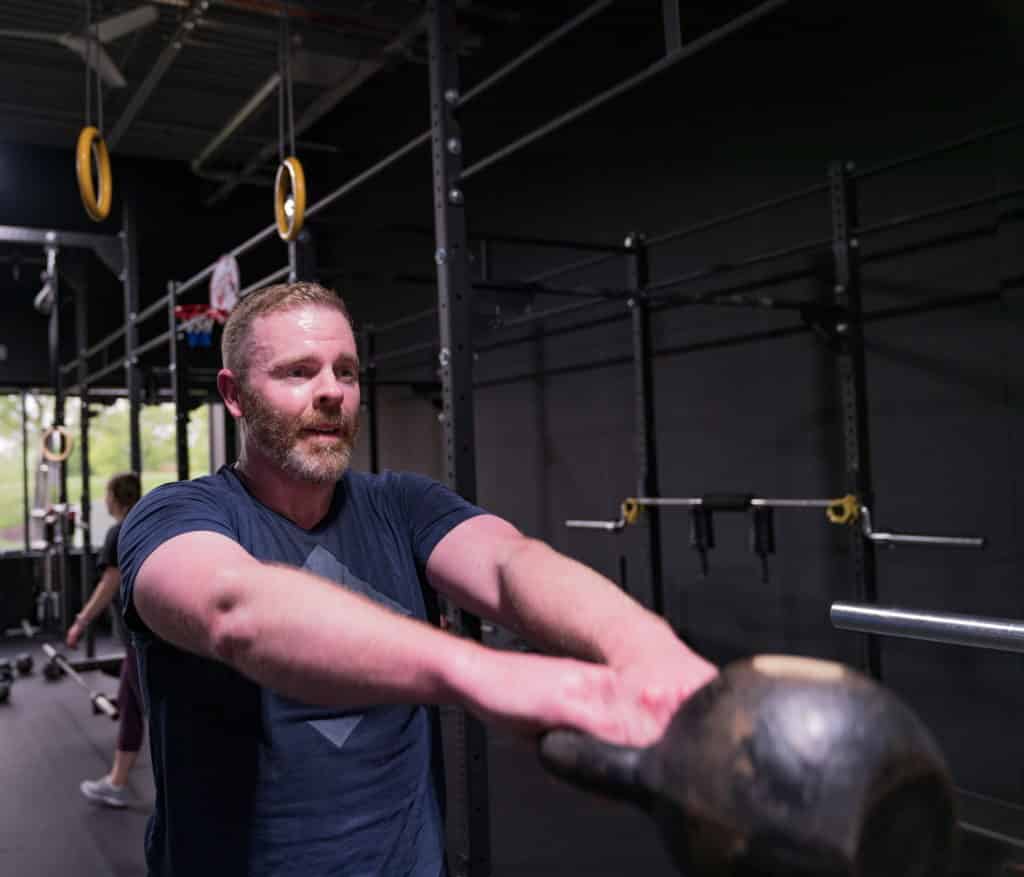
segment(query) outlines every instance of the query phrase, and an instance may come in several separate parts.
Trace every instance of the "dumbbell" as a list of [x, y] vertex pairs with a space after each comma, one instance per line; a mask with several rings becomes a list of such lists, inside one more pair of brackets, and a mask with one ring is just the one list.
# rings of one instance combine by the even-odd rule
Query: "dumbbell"
[[88, 693], [95, 714], [103, 713], [113, 720], [117, 720], [119, 716], [118, 708], [115, 700], [99, 692], [92, 690], [86, 681], [67, 659], [49, 644], [43, 644], [42, 648], [49, 660], [44, 669], [44, 675], [48, 679], [55, 679], [66, 673], [80, 686]]
[[43, 672], [44, 677], [47, 681], [52, 682], [58, 681], [65, 675], [64, 670], [61, 666], [52, 656], [49, 661], [44, 665]]
[[0, 704], [4, 704], [9, 701], [11, 686], [9, 682], [0, 682]]
[[23, 676], [31, 674], [34, 666], [34, 661], [32, 655], [29, 653], [21, 653], [15, 658], [15, 663], [18, 673]]
[[613, 746], [572, 730], [553, 730], [540, 739], [540, 758], [548, 769], [578, 786], [637, 804], [653, 815], [676, 866], [689, 877], [756, 875], [766, 877], [930, 877], [945, 874], [951, 865], [955, 822], [951, 779], [935, 741], [917, 717], [891, 692], [865, 676], [834, 663], [787, 656], [761, 656], [732, 664], [680, 706], [659, 742], [645, 749]]
[[14, 680], [14, 664], [8, 659], [2, 659], [0, 662], [0, 683], [12, 683]]

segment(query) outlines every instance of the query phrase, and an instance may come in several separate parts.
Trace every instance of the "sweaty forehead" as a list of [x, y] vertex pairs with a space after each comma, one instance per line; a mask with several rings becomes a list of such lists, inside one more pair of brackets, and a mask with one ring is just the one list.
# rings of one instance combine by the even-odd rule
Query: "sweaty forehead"
[[337, 343], [355, 354], [355, 342], [352, 330], [345, 316], [336, 309], [322, 305], [304, 304], [286, 310], [263, 314], [253, 320], [248, 340], [248, 360], [250, 366], [264, 364], [271, 360], [301, 352], [307, 344]]

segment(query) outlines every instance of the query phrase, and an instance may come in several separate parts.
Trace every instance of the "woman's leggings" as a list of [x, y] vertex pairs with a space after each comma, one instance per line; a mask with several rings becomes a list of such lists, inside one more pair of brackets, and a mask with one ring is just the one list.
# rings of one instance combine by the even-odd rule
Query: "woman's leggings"
[[130, 645], [126, 645], [117, 698], [120, 720], [117, 749], [126, 752], [138, 752], [142, 744], [144, 729], [142, 701], [138, 671], [137, 651]]

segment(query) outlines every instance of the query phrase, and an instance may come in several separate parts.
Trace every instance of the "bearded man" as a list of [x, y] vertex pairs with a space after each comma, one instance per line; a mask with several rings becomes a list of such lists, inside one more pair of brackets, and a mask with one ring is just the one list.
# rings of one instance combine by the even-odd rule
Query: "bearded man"
[[[680, 702], [715, 675], [716, 669], [681, 643], [663, 620], [636, 604], [606, 579], [425, 477], [407, 473], [364, 474], [349, 469], [360, 405], [359, 364], [351, 320], [339, 296], [314, 283], [269, 286], [242, 299], [225, 326], [218, 386], [227, 408], [243, 427], [240, 458], [214, 475], [158, 487], [140, 502], [125, 521], [120, 539], [125, 619], [137, 643], [150, 729], [156, 800], [145, 843], [150, 877], [241, 877], [247, 875], [434, 877], [446, 874], [436, 718], [432, 705], [459, 704], [487, 722], [531, 735], [552, 727], [572, 727], [614, 742], [645, 745], [657, 738]], [[436, 593], [565, 657], [499, 651], [449, 634], [427, 623], [427, 603]]]

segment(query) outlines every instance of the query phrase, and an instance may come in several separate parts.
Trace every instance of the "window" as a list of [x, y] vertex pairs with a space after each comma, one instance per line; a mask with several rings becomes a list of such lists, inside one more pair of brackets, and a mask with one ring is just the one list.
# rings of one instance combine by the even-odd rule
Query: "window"
[[[31, 392], [0, 395], [0, 550], [24, 550], [26, 546], [26, 499], [27, 495], [30, 546], [35, 548], [44, 535], [40, 511], [60, 500], [59, 467], [42, 459], [41, 438], [47, 426], [53, 423], [54, 401], [52, 395]], [[130, 469], [129, 406], [126, 399], [117, 399], [111, 404], [92, 402], [89, 435], [91, 545], [99, 547], [112, 521], [105, 505], [105, 486], [111, 475]], [[168, 403], [141, 407], [140, 424], [143, 463], [142, 482], [144, 491], [177, 478], [176, 442], [173, 405]], [[81, 510], [82, 491], [80, 433], [80, 399], [70, 396], [65, 403], [65, 424], [73, 440], [73, 449], [66, 463], [68, 501], [77, 517]], [[190, 473], [193, 477], [210, 473], [208, 408], [204, 406], [190, 412], [188, 435]], [[74, 546], [82, 545], [82, 528], [76, 528]], [[27, 446], [23, 441], [22, 420], [24, 411]]]

